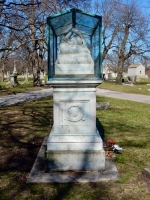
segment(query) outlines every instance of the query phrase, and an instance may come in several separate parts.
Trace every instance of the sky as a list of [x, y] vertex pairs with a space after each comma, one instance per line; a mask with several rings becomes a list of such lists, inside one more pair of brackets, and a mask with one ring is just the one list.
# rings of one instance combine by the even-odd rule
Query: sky
[[[150, 0], [136, 0], [134, 1], [139, 2], [139, 6], [140, 4], [141, 6], [144, 11], [148, 11], [149, 10], [150, 12]], [[129, 2], [134, 0], [128, 0]], [[125, 0], [125, 1], [126, 1], [127, 0]]]

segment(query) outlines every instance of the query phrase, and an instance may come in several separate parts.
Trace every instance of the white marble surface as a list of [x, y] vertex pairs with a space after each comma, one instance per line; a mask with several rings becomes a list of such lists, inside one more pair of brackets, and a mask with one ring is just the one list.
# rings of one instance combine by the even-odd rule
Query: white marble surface
[[60, 75], [64, 74], [68, 75], [73, 74], [93, 74], [94, 76], [94, 64], [55, 64], [55, 73], [56, 75], [60, 74]]
[[100, 136], [98, 131], [92, 135], [73, 135], [63, 134], [57, 135], [52, 131], [54, 131], [53, 127], [48, 138], [47, 143], [47, 150], [67, 151], [70, 150], [72, 151], [77, 150], [85, 150], [83, 151], [90, 150], [96, 151], [99, 150], [103, 150], [103, 142]]
[[93, 135], [93, 133], [96, 133], [96, 92], [95, 88], [89, 88], [77, 88], [55, 88], [53, 89], [54, 109], [54, 134], [58, 134], [79, 135], [85, 134], [89, 135], [89, 134]]
[[46, 151], [47, 156], [47, 165], [48, 171], [66, 171], [70, 170], [75, 171], [100, 171], [105, 169], [105, 152], [103, 151], [96, 151], [88, 150], [90, 151], [78, 150], [73, 150], [75, 151], [70, 150], [68, 151]]
[[[78, 88], [76, 82], [73, 87], [61, 87], [61, 83], [58, 83], [58, 87], [53, 87], [54, 117], [54, 124], [52, 129], [48, 138], [47, 145], [46, 157], [47, 169], [50, 171], [57, 171], [76, 170], [78, 171], [85, 170], [97, 171], [105, 169], [105, 153], [103, 149], [103, 142], [97, 130], [96, 125], [96, 88]], [[69, 86], [69, 82], [64, 82], [64, 86], [68, 84]]]

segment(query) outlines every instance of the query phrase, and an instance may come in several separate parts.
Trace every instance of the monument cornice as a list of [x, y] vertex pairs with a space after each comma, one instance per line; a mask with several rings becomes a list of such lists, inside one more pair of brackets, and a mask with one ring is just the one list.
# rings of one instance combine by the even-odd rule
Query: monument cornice
[[79, 88], [96, 87], [103, 82], [101, 79], [95, 80], [60, 80], [60, 79], [58, 80], [52, 79], [46, 83], [49, 85], [50, 85], [55, 88], [56, 87], [66, 87], [64, 88], [68, 87], [66, 88], [74, 87]]

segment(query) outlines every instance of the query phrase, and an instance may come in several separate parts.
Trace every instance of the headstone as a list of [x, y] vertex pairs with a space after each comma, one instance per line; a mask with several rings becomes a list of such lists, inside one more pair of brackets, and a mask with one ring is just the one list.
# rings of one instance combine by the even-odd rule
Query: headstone
[[10, 82], [12, 86], [16, 86], [19, 85], [17, 78], [17, 73], [15, 61], [14, 62], [14, 68], [13, 72], [10, 76]]
[[96, 105], [96, 109], [101, 110], [105, 110], [109, 108], [109, 102], [97, 102]]
[[45, 85], [45, 80], [42, 80], [42, 85]]
[[131, 78], [132, 77], [128, 76], [128, 82], [131, 82]]
[[10, 79], [10, 71], [7, 71], [7, 79]]
[[44, 75], [43, 72], [40, 72], [40, 79], [44, 79]]

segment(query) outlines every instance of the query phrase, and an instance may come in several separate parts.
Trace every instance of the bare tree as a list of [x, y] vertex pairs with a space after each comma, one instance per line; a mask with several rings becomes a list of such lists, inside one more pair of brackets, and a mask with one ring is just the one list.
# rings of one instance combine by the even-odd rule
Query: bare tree
[[3, 50], [4, 51], [0, 51], [0, 68], [2, 76], [2, 77], [1, 81], [3, 82], [4, 81], [4, 77], [5, 65], [6, 61], [9, 57], [12, 52], [12, 51], [7, 48], [9, 45], [10, 47], [14, 45], [12, 44], [16, 42], [15, 41], [13, 37], [11, 35], [11, 30], [9, 33], [7, 30], [3, 29], [2, 31], [1, 29], [0, 36], [0, 46]]
[[50, 12], [51, 13], [55, 13], [62, 12], [64, 10], [72, 8], [76, 8], [87, 11], [91, 10], [91, 7], [92, 1], [86, 0], [43, 0], [42, 3], [45, 4], [48, 8]]
[[149, 48], [148, 44], [149, 42], [149, 38], [147, 37], [149, 32], [149, 25], [146, 17], [142, 12], [142, 11], [138, 5], [135, 1], [126, 4], [122, 3], [117, 11], [118, 11], [120, 18], [120, 24], [119, 28], [120, 30], [117, 34], [117, 38], [116, 40], [117, 44], [115, 48], [116, 52], [118, 56], [117, 80], [117, 83], [121, 83], [122, 74], [125, 61], [129, 59], [132, 55], [143, 55], [148, 52], [149, 52]]
[[4, 73], [6, 59], [8, 59], [8, 56], [16, 50], [22, 45], [26, 42], [22, 40], [20, 43], [16, 37], [16, 32], [20, 32], [25, 29], [26, 29], [27, 25], [28, 24], [24, 24], [24, 18], [22, 14], [22, 10], [32, 4], [34, 7], [34, 5], [38, 5], [41, 3], [37, 1], [31, 3], [26, 1], [25, 2], [14, 0], [16, 1], [11, 1], [4, 0], [0, 1], [0, 56], [2, 72]]
[[113, 43], [117, 34], [118, 30], [118, 18], [116, 10], [117, 6], [120, 4], [120, 0], [104, 0], [100, 1], [95, 1], [94, 4], [94, 12], [97, 14], [102, 16], [102, 22], [103, 22], [102, 26], [102, 30], [103, 44], [102, 42], [103, 48], [102, 59], [103, 61], [106, 57], [108, 53], [112, 48], [113, 50], [114, 45]]
[[36, 0], [32, 0], [24, 1], [26, 0], [7, 1], [7, 0], [3, 2], [1, 11], [2, 17], [0, 21], [0, 27], [4, 27], [7, 30], [11, 31], [11, 37], [13, 36], [15, 42], [11, 46], [7, 44], [1, 46], [0, 51], [5, 51], [7, 50], [14, 51], [17, 49], [23, 47], [27, 49], [30, 66], [33, 71], [34, 81], [34, 85], [40, 84], [40, 71], [43, 67], [45, 63], [43, 65], [43, 61], [46, 51], [46, 41], [45, 36], [46, 18], [51, 14], [56, 13], [68, 8], [74, 7], [87, 9], [90, 4], [88, 0], [58, 0], [60, 1], [54, 0], [44, 0], [40, 3]]
[[134, 55], [140, 56], [144, 56], [145, 53], [149, 52], [149, 31], [148, 16], [144, 15], [140, 6], [139, 6], [137, 1], [131, 0], [133, 1], [113, 0], [107, 0], [99, 3], [97, 1], [95, 4], [96, 12], [103, 16], [103, 54], [102, 56], [104, 60], [109, 52], [113, 51], [117, 56], [117, 83], [121, 83], [123, 68], [129, 58]]

